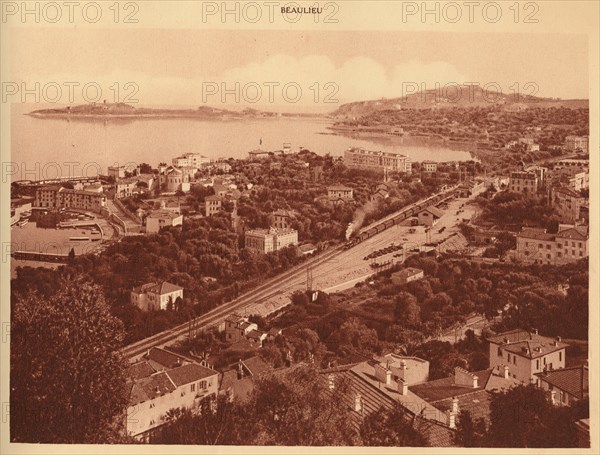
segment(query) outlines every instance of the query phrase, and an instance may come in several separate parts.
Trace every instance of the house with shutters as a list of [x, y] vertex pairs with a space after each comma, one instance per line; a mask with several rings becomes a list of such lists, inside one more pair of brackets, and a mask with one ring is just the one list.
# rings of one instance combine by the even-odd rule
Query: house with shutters
[[160, 283], [148, 283], [134, 288], [130, 295], [130, 299], [131, 303], [139, 308], [143, 311], [149, 311], [166, 310], [170, 302], [175, 305], [177, 298], [183, 298], [184, 288], [168, 282], [164, 281]]
[[526, 384], [533, 383], [540, 384], [540, 379], [537, 373], [565, 368], [565, 361], [567, 344], [563, 342], [560, 337], [553, 338], [539, 335], [536, 330], [530, 331], [516, 329], [489, 337], [487, 340], [489, 344], [489, 362], [490, 368], [503, 368], [507, 365], [511, 378]]
[[149, 442], [152, 435], [166, 422], [168, 413], [175, 409], [185, 408], [197, 412], [206, 400], [217, 396], [219, 384], [219, 373], [205, 363], [201, 364], [187, 357], [168, 350], [154, 347], [147, 352], [141, 360], [129, 366], [127, 372], [127, 387], [129, 398], [126, 414], [126, 430], [128, 435], [144, 442]]

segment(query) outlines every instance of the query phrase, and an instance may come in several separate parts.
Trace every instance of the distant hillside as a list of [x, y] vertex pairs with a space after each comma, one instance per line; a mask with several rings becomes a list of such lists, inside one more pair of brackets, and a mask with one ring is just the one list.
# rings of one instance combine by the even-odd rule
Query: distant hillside
[[489, 107], [495, 105], [508, 111], [526, 109], [530, 107], [563, 107], [575, 109], [580, 108], [588, 108], [589, 100], [564, 100], [552, 98], [543, 98], [527, 95], [517, 95], [512, 93], [502, 94], [492, 91], [485, 91], [478, 87], [470, 89], [464, 85], [459, 93], [455, 88], [449, 87], [447, 91], [439, 90], [429, 90], [412, 94], [402, 98], [384, 98], [376, 100], [361, 101], [344, 104], [331, 114], [336, 120], [340, 121], [359, 118], [375, 112], [406, 109], [431, 109], [481, 107]]

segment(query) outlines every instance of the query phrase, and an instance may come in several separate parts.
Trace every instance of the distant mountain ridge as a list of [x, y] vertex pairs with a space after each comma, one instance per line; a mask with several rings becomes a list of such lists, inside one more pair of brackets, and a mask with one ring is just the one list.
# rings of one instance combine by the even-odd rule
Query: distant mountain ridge
[[589, 101], [585, 99], [579, 99], [565, 100], [553, 98], [544, 98], [518, 93], [499, 93], [495, 91], [485, 90], [478, 86], [471, 87], [461, 86], [460, 92], [456, 86], [449, 86], [447, 90], [439, 90], [433, 89], [415, 93], [402, 97], [352, 102], [342, 105], [330, 115], [337, 120], [341, 120], [362, 117], [378, 111], [382, 111], [406, 109], [434, 109], [453, 108], [486, 107], [494, 106], [507, 110], [518, 110], [533, 107], [563, 107], [575, 109], [589, 107]]

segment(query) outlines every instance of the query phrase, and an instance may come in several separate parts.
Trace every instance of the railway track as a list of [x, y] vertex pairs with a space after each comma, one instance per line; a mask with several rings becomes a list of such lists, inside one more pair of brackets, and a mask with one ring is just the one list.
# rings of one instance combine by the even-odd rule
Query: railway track
[[304, 273], [305, 268], [329, 260], [342, 251], [342, 247], [336, 247], [304, 262], [290, 270], [245, 293], [236, 299], [223, 304], [203, 315], [169, 330], [131, 344], [121, 350], [122, 355], [131, 359], [145, 352], [151, 347], [163, 345], [178, 338], [186, 333], [191, 325], [197, 328], [207, 327], [219, 323], [232, 313], [240, 310], [252, 303], [269, 298], [280, 292], [281, 288], [293, 281], [298, 279], [300, 272]]
[[332, 259], [341, 254], [346, 250], [394, 225], [399, 223], [423, 208], [432, 204], [436, 204], [454, 195], [455, 187], [410, 205], [395, 213], [366, 227], [358, 233], [357, 237], [346, 244], [334, 248], [304, 262], [282, 274], [268, 280], [264, 283], [233, 300], [223, 304], [207, 313], [185, 323], [168, 330], [128, 345], [121, 350], [122, 355], [129, 359], [133, 359], [147, 351], [150, 347], [163, 346], [186, 334], [192, 326], [197, 330], [213, 326], [221, 322], [229, 315], [259, 301], [264, 300], [285, 291], [287, 286], [293, 281], [297, 281], [307, 268]]

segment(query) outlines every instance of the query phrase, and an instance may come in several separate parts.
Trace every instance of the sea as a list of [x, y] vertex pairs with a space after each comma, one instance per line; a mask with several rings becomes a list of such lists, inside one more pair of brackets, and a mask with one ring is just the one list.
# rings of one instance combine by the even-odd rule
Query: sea
[[388, 136], [376, 137], [354, 136], [335, 134], [330, 128], [334, 121], [325, 118], [307, 117], [285, 117], [258, 119], [215, 120], [185, 119], [130, 119], [126, 120], [40, 119], [25, 114], [47, 106], [14, 103], [11, 108], [11, 181], [24, 180], [46, 180], [62, 177], [106, 175], [108, 166], [123, 165], [129, 168], [145, 162], [155, 167], [161, 162], [170, 163], [171, 159], [186, 152], [200, 153], [210, 158], [246, 158], [251, 150], [260, 149], [269, 151], [282, 149], [284, 143], [290, 144], [292, 151], [305, 148], [321, 155], [341, 156], [349, 147], [362, 147], [369, 150], [384, 150], [408, 155], [412, 161], [464, 161], [472, 159], [471, 153], [457, 146], [450, 147], [442, 142], [418, 138]]

